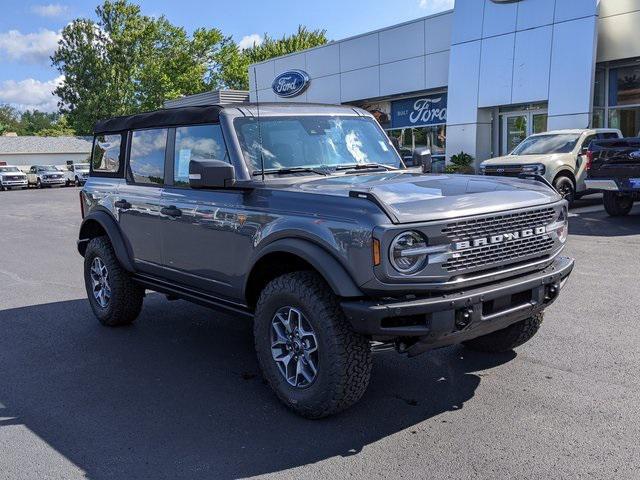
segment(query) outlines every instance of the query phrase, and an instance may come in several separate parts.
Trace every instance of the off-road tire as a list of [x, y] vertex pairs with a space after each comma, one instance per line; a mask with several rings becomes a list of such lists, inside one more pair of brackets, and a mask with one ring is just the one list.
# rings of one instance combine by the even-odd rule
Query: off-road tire
[[[138, 316], [142, 307], [144, 296], [144, 288], [132, 281], [128, 273], [122, 268], [117, 259], [108, 237], [104, 236], [91, 239], [86, 248], [84, 262], [84, 275], [87, 294], [92, 310], [101, 324], [111, 327], [130, 325]], [[109, 273], [109, 282], [111, 290], [111, 298], [106, 308], [102, 308], [94, 297], [90, 274], [92, 263], [96, 257], [100, 257], [107, 268]]]
[[569, 206], [572, 206], [576, 199], [576, 186], [573, 180], [569, 177], [565, 175], [558, 175], [554, 180], [553, 184], [554, 188], [558, 191], [569, 204]]
[[608, 215], [614, 217], [625, 216], [629, 214], [634, 204], [634, 200], [629, 196], [624, 196], [620, 195], [615, 192], [605, 191], [603, 195], [603, 199], [604, 207]]
[[37, 179], [36, 184], [36, 188], [41, 189], [43, 188], [43, 185], [40, 179]]
[[517, 347], [521, 346], [535, 336], [539, 329], [543, 321], [544, 314], [543, 312], [511, 325], [504, 329], [464, 342], [465, 346], [473, 350], [491, 353], [500, 353], [510, 351]]
[[[257, 304], [254, 320], [254, 340], [259, 363], [266, 380], [280, 400], [289, 408], [303, 417], [315, 419], [332, 415], [348, 408], [361, 398], [368, 386], [372, 367], [370, 344], [366, 338], [354, 332], [344, 315], [336, 297], [324, 280], [314, 272], [302, 271], [283, 275], [270, 282], [262, 291]], [[314, 382], [303, 389], [289, 385], [278, 368], [272, 356], [271, 345], [271, 322], [276, 312], [284, 306], [291, 306], [300, 310], [311, 325], [317, 337], [318, 349], [318, 372]]]

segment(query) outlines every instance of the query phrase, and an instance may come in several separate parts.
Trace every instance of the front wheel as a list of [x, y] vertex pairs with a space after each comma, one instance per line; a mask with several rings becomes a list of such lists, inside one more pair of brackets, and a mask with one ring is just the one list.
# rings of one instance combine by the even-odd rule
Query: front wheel
[[36, 188], [40, 189], [44, 188], [43, 187], [42, 183], [40, 179], [37, 179], [36, 184]]
[[121, 266], [116, 257], [108, 237], [97, 237], [90, 241], [85, 252], [84, 269], [85, 286], [91, 307], [95, 315], [104, 326], [119, 326], [131, 324], [138, 316], [142, 307], [144, 295], [144, 289], [133, 281], [128, 274]]
[[615, 217], [622, 216], [629, 214], [635, 202], [631, 196], [620, 195], [615, 192], [605, 191], [603, 195], [603, 199], [604, 207], [608, 215]]
[[554, 180], [553, 185], [558, 192], [569, 204], [570, 207], [574, 202], [576, 198], [576, 188], [574, 183], [572, 179], [564, 175], [560, 175]]
[[258, 360], [265, 378], [278, 397], [287, 407], [306, 418], [320, 418], [335, 414], [350, 407], [360, 399], [368, 386], [372, 367], [370, 347], [366, 338], [354, 332], [344, 316], [337, 299], [323, 279], [313, 272], [294, 272], [277, 278], [269, 283], [261, 293], [256, 309], [254, 320], [254, 337]]
[[541, 312], [538, 314], [511, 325], [504, 329], [464, 342], [465, 346], [473, 350], [491, 353], [500, 353], [510, 351], [517, 347], [522, 345], [535, 336], [539, 329], [543, 321], [544, 314]]

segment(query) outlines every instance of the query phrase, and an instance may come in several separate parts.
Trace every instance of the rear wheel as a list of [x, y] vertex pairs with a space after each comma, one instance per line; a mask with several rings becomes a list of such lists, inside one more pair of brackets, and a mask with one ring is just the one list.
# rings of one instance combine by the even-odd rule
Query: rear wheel
[[624, 216], [630, 213], [631, 209], [633, 208], [634, 202], [633, 198], [630, 196], [621, 195], [615, 192], [605, 191], [603, 195], [603, 201], [605, 209], [608, 215], [616, 217], [619, 216]]
[[85, 284], [88, 297], [91, 307], [95, 315], [102, 324], [108, 326], [116, 326], [127, 325], [133, 322], [139, 314], [143, 305], [144, 289], [132, 281], [129, 275], [119, 264], [112, 247], [107, 237], [98, 237], [90, 240], [85, 253], [84, 268]]
[[320, 418], [337, 413], [349, 407], [360, 399], [368, 386], [372, 366], [369, 342], [366, 338], [354, 332], [344, 316], [337, 299], [323, 279], [313, 272], [296, 272], [281, 276], [270, 282], [261, 293], [256, 309], [254, 321], [254, 336], [258, 360], [265, 378], [278, 397], [288, 407], [306, 418]]
[[543, 321], [544, 314], [541, 312], [536, 315], [511, 325], [505, 329], [494, 332], [487, 335], [463, 342], [465, 346], [473, 350], [492, 353], [508, 352], [517, 347], [522, 345], [535, 336], [539, 329]]
[[567, 200], [570, 206], [572, 205], [576, 198], [576, 188], [574, 183], [572, 179], [564, 175], [560, 175], [554, 180], [553, 184], [554, 188], [562, 195], [563, 199]]

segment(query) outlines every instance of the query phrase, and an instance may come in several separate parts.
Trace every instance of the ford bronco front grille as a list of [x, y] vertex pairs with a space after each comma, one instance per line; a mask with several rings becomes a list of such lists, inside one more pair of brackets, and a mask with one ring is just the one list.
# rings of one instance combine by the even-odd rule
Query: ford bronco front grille
[[[539, 209], [465, 220], [448, 224], [443, 228], [442, 233], [454, 243], [463, 242], [469, 242], [469, 247], [458, 250], [443, 264], [443, 269], [449, 272], [457, 272], [485, 267], [490, 267], [496, 264], [513, 263], [526, 258], [542, 257], [551, 253], [554, 247], [554, 241], [550, 236], [543, 234], [524, 236], [506, 236], [515, 232], [534, 231], [538, 227], [543, 227], [553, 222], [557, 214], [553, 207]], [[494, 243], [487, 241], [480, 243], [477, 239], [490, 239], [496, 236], [502, 237], [501, 241]]]
[[458, 242], [471, 240], [478, 237], [484, 237], [516, 231], [524, 229], [547, 225], [552, 222], [556, 214], [554, 208], [545, 208], [529, 211], [465, 220], [448, 224], [443, 228], [442, 233], [446, 236], [453, 242]]
[[478, 247], [458, 252], [455, 257], [450, 259], [444, 263], [443, 268], [449, 272], [456, 272], [490, 265], [501, 262], [510, 261], [514, 262], [521, 258], [533, 256], [543, 256], [551, 252], [555, 243], [550, 237], [546, 236], [531, 237], [515, 240], [500, 244]]

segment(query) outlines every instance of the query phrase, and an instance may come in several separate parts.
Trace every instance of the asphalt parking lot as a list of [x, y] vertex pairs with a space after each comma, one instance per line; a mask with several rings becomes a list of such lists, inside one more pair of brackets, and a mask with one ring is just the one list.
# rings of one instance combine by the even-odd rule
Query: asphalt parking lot
[[571, 214], [568, 253], [576, 258], [576, 268], [559, 301], [550, 308], [539, 336], [510, 355], [490, 356], [452, 347], [408, 360], [391, 352], [376, 355], [371, 386], [360, 404], [339, 416], [319, 421], [306, 421], [286, 411], [261, 381], [254, 355], [249, 322], [180, 301], [170, 302], [155, 293], [148, 296], [140, 319], [131, 328], [109, 329], [100, 326], [89, 311], [82, 280], [82, 260], [74, 248], [80, 219], [77, 188], [4, 192], [0, 194], [0, 479], [86, 478], [97, 479], [229, 478], [260, 476], [272, 478], [555, 478], [640, 478], [640, 276], [640, 205], [628, 218], [609, 219], [598, 200], [584, 200]]

